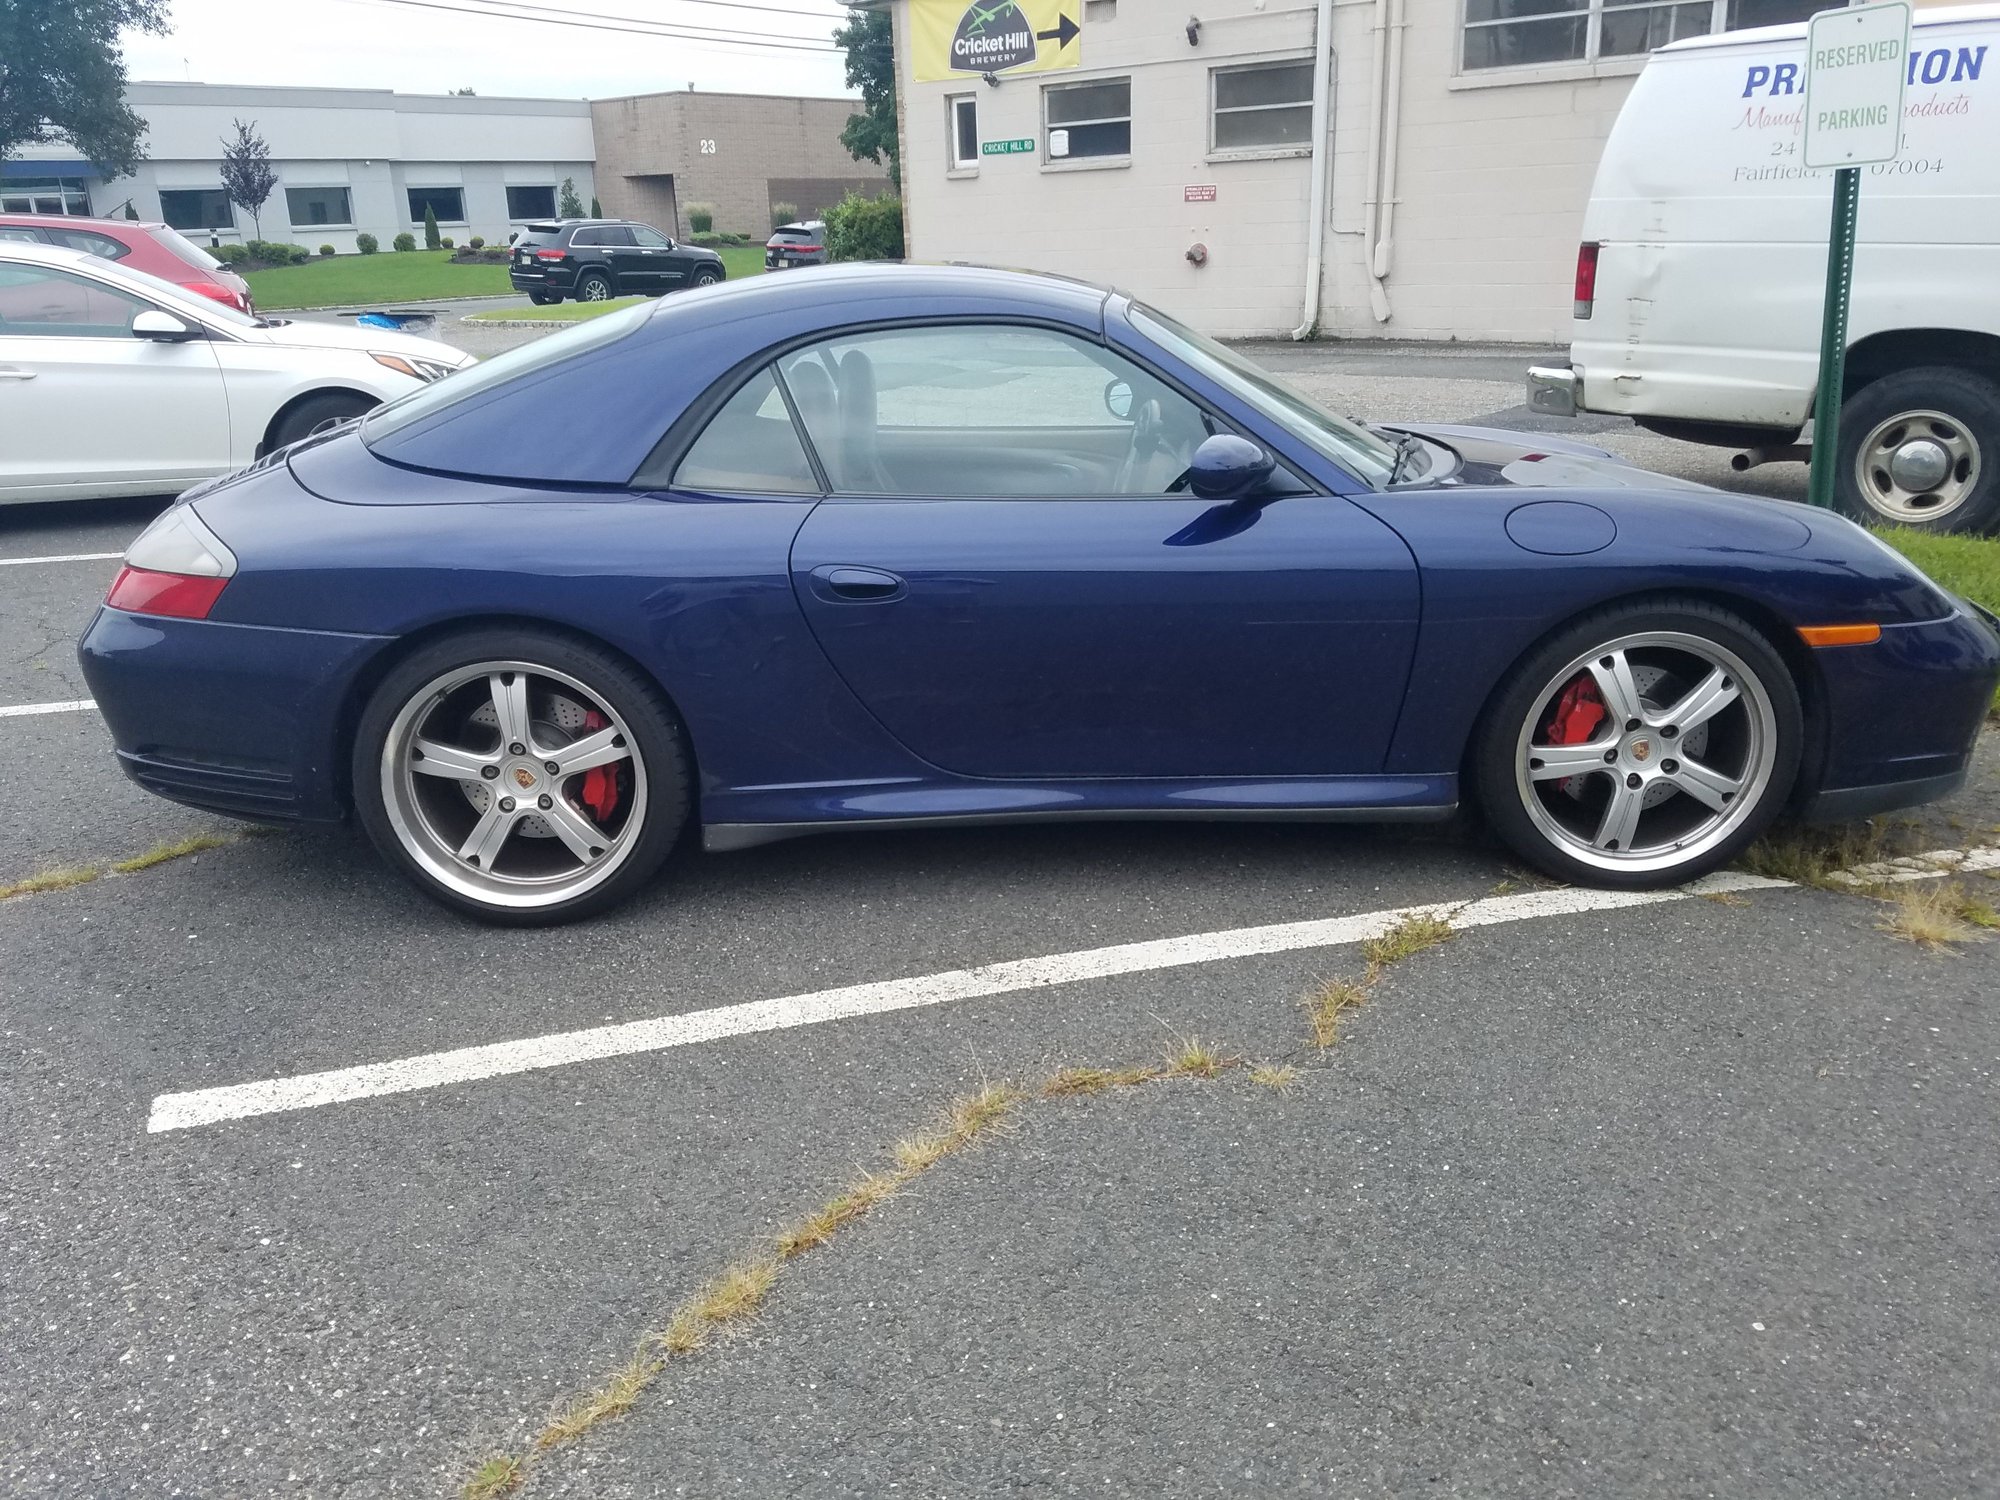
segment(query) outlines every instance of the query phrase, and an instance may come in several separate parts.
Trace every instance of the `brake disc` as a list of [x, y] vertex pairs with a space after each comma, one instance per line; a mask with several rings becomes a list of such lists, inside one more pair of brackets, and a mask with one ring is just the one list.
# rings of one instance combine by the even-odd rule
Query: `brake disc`
[[[1650, 714], [1658, 713], [1665, 704], [1679, 701], [1688, 689], [1666, 668], [1634, 662], [1632, 666], [1632, 677], [1643, 707]], [[1709, 735], [1709, 725], [1703, 722], [1680, 739], [1681, 750], [1690, 758], [1699, 760], [1704, 753]], [[1642, 810], [1653, 808], [1677, 794], [1677, 788], [1663, 779], [1647, 788], [1642, 801]], [[1568, 777], [1560, 783], [1561, 790], [1571, 797], [1579, 800], [1585, 795], [1592, 778], [1591, 774]]]
[[[559, 692], [550, 692], [541, 706], [546, 716], [531, 720], [537, 742], [543, 746], [558, 747], [576, 739], [584, 729], [588, 710], [584, 705]], [[475, 811], [484, 815], [493, 794], [485, 781], [465, 780], [458, 784]], [[539, 814], [529, 814], [518, 823], [518, 833], [530, 838], [553, 838], [554, 832]], [[469, 722], [498, 733], [497, 713], [490, 698], [469, 716]]]

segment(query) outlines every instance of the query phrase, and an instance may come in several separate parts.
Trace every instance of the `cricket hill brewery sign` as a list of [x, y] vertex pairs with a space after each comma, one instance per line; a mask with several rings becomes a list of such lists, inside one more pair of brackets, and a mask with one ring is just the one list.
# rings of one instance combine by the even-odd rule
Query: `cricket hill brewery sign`
[[1081, 26], [1074, 15], [1082, 0], [910, 0], [910, 38], [914, 75], [918, 81], [942, 81], [1017, 72], [1038, 72], [1079, 66]]

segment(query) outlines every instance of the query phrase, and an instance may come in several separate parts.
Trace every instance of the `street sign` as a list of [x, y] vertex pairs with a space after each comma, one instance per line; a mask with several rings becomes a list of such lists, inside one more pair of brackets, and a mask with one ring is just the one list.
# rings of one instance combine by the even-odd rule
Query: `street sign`
[[909, 33], [914, 80], [932, 82], [1073, 68], [1080, 64], [1081, 0], [909, 0]]
[[1852, 284], [1861, 166], [1893, 161], [1900, 152], [1911, 15], [1904, 0], [1817, 13], [1809, 23], [1803, 156], [1806, 167], [1835, 167], [1818, 379], [1815, 392], [1808, 499], [1814, 506], [1833, 508], [1838, 475], [1839, 429]]
[[1896, 157], [1901, 143], [1911, 10], [1905, 0], [1817, 13], [1810, 21], [1808, 34], [1803, 159], [1807, 167], [1850, 167], [1889, 161]]
[[1029, 153], [1034, 150], [1035, 144], [1033, 138], [1016, 138], [982, 142], [981, 155], [990, 156]]

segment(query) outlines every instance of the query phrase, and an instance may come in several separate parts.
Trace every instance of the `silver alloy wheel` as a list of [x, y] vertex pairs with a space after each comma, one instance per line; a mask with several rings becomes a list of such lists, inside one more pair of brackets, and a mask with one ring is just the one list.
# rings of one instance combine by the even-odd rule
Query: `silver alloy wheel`
[[[404, 704], [385, 738], [380, 768], [383, 802], [391, 826], [406, 852], [440, 883], [466, 897], [501, 907], [536, 908], [574, 899], [606, 881], [628, 859], [644, 828], [648, 797], [647, 767], [629, 727], [612, 706], [572, 677], [531, 662], [493, 661], [465, 665], [430, 681]], [[602, 815], [580, 801], [586, 774], [607, 767], [617, 786], [616, 806]]]
[[602, 277], [590, 276], [583, 281], [576, 295], [578, 301], [589, 302], [597, 302], [609, 300], [611, 296], [611, 287]]
[[[1760, 804], [1778, 758], [1777, 718], [1765, 685], [1738, 656], [1711, 640], [1678, 632], [1645, 632], [1617, 638], [1565, 665], [1539, 694], [1517, 737], [1516, 786], [1529, 818], [1539, 832], [1572, 858], [1606, 871], [1657, 872], [1696, 860], [1734, 833]], [[1548, 743], [1548, 731], [1564, 693], [1577, 684], [1589, 684], [1606, 715], [1585, 741], [1569, 744]]]
[[1959, 419], [1935, 410], [1921, 409], [1896, 414], [1877, 424], [1864, 437], [1857, 452], [1855, 479], [1861, 496], [1869, 508], [1888, 519], [1910, 523], [1933, 523], [1955, 512], [1971, 494], [1980, 476], [1982, 457], [1977, 439]]

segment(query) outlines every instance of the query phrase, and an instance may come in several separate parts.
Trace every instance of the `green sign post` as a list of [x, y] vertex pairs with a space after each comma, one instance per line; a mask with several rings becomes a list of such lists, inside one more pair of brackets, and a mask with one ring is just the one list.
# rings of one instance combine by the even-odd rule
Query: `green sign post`
[[1835, 168], [1808, 498], [1815, 507], [1833, 507], [1859, 193], [1859, 167], [1894, 160], [1900, 150], [1911, 9], [1905, 0], [1819, 12], [1809, 25], [1803, 150], [1805, 166]]

